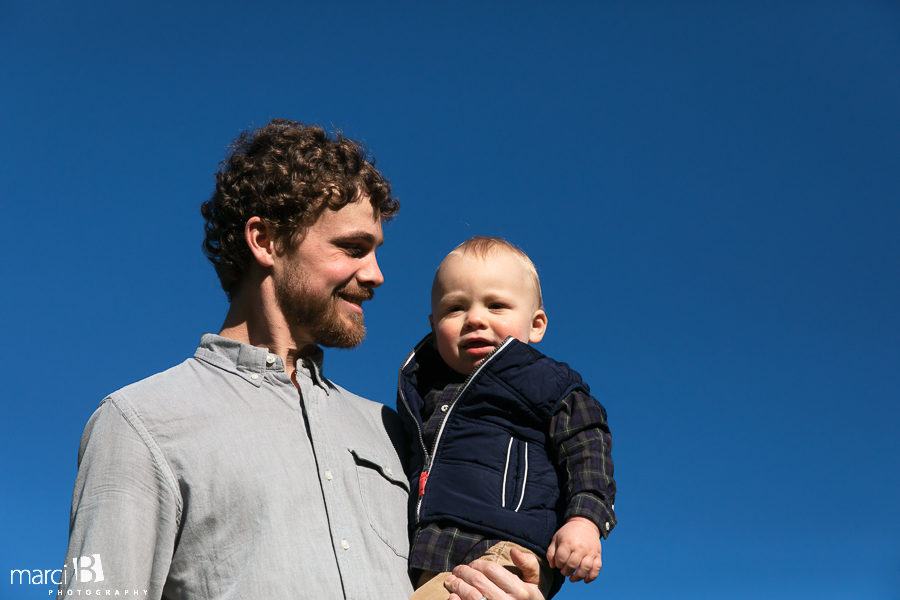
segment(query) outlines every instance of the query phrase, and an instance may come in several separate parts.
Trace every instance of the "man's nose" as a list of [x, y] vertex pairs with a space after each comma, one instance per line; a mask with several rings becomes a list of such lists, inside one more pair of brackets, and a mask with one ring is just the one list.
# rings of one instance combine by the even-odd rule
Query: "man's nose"
[[370, 288], [374, 288], [380, 286], [384, 282], [384, 278], [377, 262], [375, 253], [371, 252], [367, 257], [363, 266], [357, 273], [357, 277], [361, 285]]

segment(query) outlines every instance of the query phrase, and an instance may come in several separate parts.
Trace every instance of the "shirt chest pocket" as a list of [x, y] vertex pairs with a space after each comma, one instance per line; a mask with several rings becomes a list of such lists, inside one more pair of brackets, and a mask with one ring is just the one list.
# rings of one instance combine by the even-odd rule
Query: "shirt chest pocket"
[[362, 449], [349, 449], [355, 462], [361, 497], [368, 521], [371, 527], [381, 540], [386, 544], [400, 557], [407, 558], [409, 549], [407, 521], [407, 503], [409, 491], [408, 483], [399, 461], [392, 464], [373, 454]]

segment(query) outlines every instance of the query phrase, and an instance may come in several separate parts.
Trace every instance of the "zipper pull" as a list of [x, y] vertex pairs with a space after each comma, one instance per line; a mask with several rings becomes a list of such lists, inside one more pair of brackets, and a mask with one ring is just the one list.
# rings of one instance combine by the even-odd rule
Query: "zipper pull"
[[427, 481], [428, 475], [428, 471], [423, 471], [420, 475], [419, 479], [418, 490], [418, 497], [420, 498], [424, 496], [425, 486]]

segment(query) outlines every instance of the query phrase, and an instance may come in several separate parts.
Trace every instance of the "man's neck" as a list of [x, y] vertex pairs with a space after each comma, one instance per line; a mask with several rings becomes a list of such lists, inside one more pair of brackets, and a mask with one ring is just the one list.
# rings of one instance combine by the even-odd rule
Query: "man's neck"
[[233, 299], [219, 334], [224, 337], [254, 346], [267, 348], [270, 352], [282, 358], [287, 373], [292, 379], [297, 359], [310, 355], [315, 350], [316, 346], [312, 339], [300, 338], [289, 327], [273, 295], [265, 294], [244, 294], [238, 293]]

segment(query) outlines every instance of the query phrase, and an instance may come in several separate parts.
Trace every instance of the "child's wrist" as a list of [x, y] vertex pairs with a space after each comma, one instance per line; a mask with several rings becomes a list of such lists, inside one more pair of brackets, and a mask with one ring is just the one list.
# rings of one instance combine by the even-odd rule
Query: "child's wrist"
[[598, 537], [600, 537], [600, 530], [598, 525], [594, 521], [587, 517], [575, 515], [568, 518], [567, 523], [575, 522], [584, 524], [589, 525], [595, 530]]

